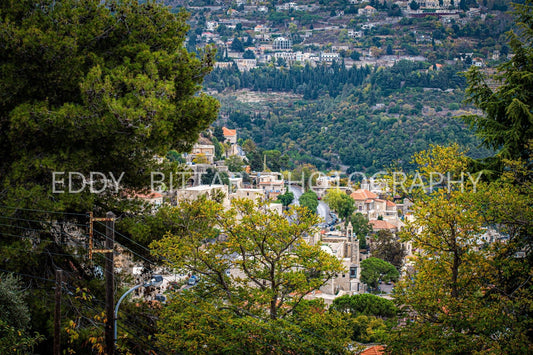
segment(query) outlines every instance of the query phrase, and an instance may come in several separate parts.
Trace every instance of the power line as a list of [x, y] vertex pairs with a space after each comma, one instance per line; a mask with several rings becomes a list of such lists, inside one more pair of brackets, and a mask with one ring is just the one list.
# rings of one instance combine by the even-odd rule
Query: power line
[[0, 205], [0, 209], [4, 208], [8, 209], [19, 210], [36, 212], [47, 213], [59, 214], [66, 215], [85, 216], [87, 215], [85, 214], [69, 212], [53, 211], [47, 210], [33, 209], [18, 207], [4, 205]]
[[76, 258], [84, 257], [83, 255], [75, 254], [60, 253], [52, 252], [48, 250], [44, 249], [40, 250], [34, 250], [19, 248], [10, 247], [6, 246], [0, 245], [0, 248], [5, 249], [15, 250], [24, 252], [39, 253], [45, 253], [56, 256], [66, 256]]
[[[302, 330], [315, 337], [320, 338], [320, 336], [311, 331], [307, 329], [302, 328], [294, 323], [286, 321], [296, 327]], [[122, 245], [122, 247], [149, 263], [157, 266], [157, 264], [132, 251], [132, 250]], [[145, 250], [150, 251], [148, 248], [117, 232], [116, 233], [120, 236], [140, 246]], [[235, 307], [240, 311], [251, 316], [253, 316], [247, 311], [239, 307]], [[172, 265], [173, 263], [167, 258], [162, 258], [167, 262]], [[200, 298], [200, 296], [193, 293], [194, 297]], [[107, 237], [100, 232], [96, 232], [105, 237]], [[245, 301], [237, 295], [235, 296], [243, 301]], [[265, 320], [255, 317], [262, 322]], [[301, 337], [293, 333], [297, 337], [303, 340]], [[266, 329], [271, 332], [273, 330]], [[102, 225], [104, 223], [98, 222]], [[215, 305], [209, 303], [213, 306]], [[264, 329], [266, 328], [260, 326]]]
[[[80, 299], [82, 306], [92, 310], [95, 314], [99, 314], [103, 312], [105, 306], [104, 302], [103, 302], [91, 295], [91, 300]], [[143, 333], [144, 336], [152, 335], [149, 332], [143, 329], [124, 319], [123, 318], [122, 322], [129, 326], [134, 330], [126, 328], [119, 323], [118, 326], [126, 332], [131, 333], [135, 336], [139, 337], [139, 332]], [[88, 317], [84, 316], [83, 317], [91, 322], [97, 323], [103, 327], [104, 323], [98, 321]], [[138, 344], [144, 347], [148, 346], [150, 349], [159, 351], [159, 349], [155, 348], [150, 345], [146, 343]], [[87, 302], [95, 303], [103, 307], [101, 310], [97, 309]], [[72, 286], [65, 285], [68, 291], [74, 293]], [[135, 343], [133, 339], [128, 339], [130, 340]], [[74, 307], [74, 309], [79, 310], [78, 308]]]
[[55, 283], [56, 281], [51, 279], [47, 279], [45, 278], [39, 277], [32, 275], [21, 273], [16, 272], [3, 269], [0, 269], [0, 271], [5, 272], [22, 276], [27, 277], [28, 277], [40, 280], [51, 282]]
[[[46, 224], [60, 223], [57, 221], [51, 221], [37, 220], [27, 219], [16, 217], [0, 216], [0, 218], [13, 220], [22, 221], [32, 222], [39, 223], [48, 223]], [[87, 227], [86, 226], [85, 224], [79, 224], [68, 221], [68, 225], [73, 226]]]
[[[117, 242], [116, 243], [120, 246], [132, 254], [138, 257], [146, 262], [151, 265], [157, 266], [158, 264], [135, 252], [129, 248]], [[116, 234], [138, 246], [147, 251], [151, 250], [128, 237], [116, 231], [115, 232]], [[290, 322], [289, 323], [297, 327], [314, 336], [319, 337], [319, 336], [310, 331], [306, 329], [301, 328], [300, 326]], [[23, 229], [32, 231], [37, 232], [42, 232], [42, 230], [37, 230], [37, 229], [15, 226]], [[60, 213], [60, 212], [49, 211], [41, 210], [35, 210], [25, 209], [25, 210], [41, 212]], [[103, 233], [95, 229], [94, 231], [108, 240], [109, 237]], [[251, 315], [245, 310], [237, 306], [237, 309], [246, 314]], [[211, 315], [206, 311], [198, 308], [191, 304], [194, 307], [200, 311], [209, 315]], [[49, 221], [44, 221], [30, 220], [45, 223], [53, 223]], [[172, 265], [173, 263], [167, 258], [163, 259]], [[87, 217], [87, 214], [72, 214], [75, 215], [83, 216]], [[25, 220], [20, 218], [11, 218], [9, 219], [21, 220]], [[255, 317], [262, 322], [265, 322], [260, 317]], [[192, 293], [195, 297], [200, 298], [200, 296]], [[102, 222], [96, 221], [104, 226], [106, 225]], [[101, 255], [104, 259], [108, 259], [105, 255]], [[303, 340], [301, 337], [293, 333], [297, 337]], [[13, 225], [0, 224], [6, 226], [11, 226]], [[264, 329], [266, 328], [261, 325], [259, 326]], [[72, 237], [69, 233], [65, 233], [71, 237]], [[80, 226], [86, 227], [86, 225], [82, 225]], [[271, 332], [271, 329], [266, 329]], [[212, 306], [215, 306], [209, 302]], [[23, 237], [21, 236], [15, 236], [18, 237]], [[67, 254], [69, 256], [73, 255]], [[185, 302], [190, 303], [185, 300]]]
[[45, 230], [43, 229], [37, 229], [26, 227], [21, 226], [12, 224], [6, 224], [0, 223], [0, 226], [3, 226], [15, 228], [27, 230], [35, 232], [45, 232]]

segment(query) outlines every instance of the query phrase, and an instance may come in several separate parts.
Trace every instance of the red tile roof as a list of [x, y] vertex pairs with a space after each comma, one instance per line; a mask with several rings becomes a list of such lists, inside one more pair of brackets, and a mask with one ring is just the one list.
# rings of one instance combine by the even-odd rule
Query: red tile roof
[[388, 200], [386, 202], [386, 206], [389, 207], [394, 207], [397, 205], [393, 202]]
[[360, 355], [380, 355], [384, 354], [385, 350], [385, 346], [379, 345], [377, 346], [373, 346], [367, 349], [360, 353]]
[[236, 136], [237, 132], [236, 134], [236, 129], [229, 129], [225, 127], [221, 128], [223, 129], [223, 134], [225, 137], [230, 136]]
[[152, 192], [148, 194], [136, 193], [135, 192], [135, 197], [137, 198], [146, 199], [150, 199], [161, 198], [163, 195], [160, 193], [156, 192]]
[[354, 200], [361, 200], [374, 199], [378, 197], [377, 195], [367, 190], [363, 189], [358, 189], [350, 195]]
[[387, 229], [388, 230], [392, 229], [396, 229], [398, 228], [394, 225], [386, 221], [382, 220], [370, 220], [369, 223], [370, 224], [372, 225], [373, 230], [383, 230]]

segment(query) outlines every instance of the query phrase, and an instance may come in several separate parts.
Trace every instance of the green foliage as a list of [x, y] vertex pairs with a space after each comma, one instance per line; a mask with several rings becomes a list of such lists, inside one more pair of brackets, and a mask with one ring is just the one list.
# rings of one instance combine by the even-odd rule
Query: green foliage
[[300, 206], [305, 207], [310, 211], [314, 213], [316, 213], [319, 202], [318, 201], [318, 197], [314, 191], [309, 190], [302, 194], [299, 199]]
[[[508, 170], [515, 172], [502, 175], [498, 181], [487, 183], [473, 181], [428, 192], [423, 190], [413, 191], [409, 196], [415, 204], [412, 219], [401, 232], [402, 239], [412, 243], [413, 250], [417, 250], [409, 271], [395, 289], [396, 303], [413, 318], [407, 325], [396, 330], [390, 342], [390, 351], [397, 353], [425, 353], [429, 352], [448, 353], [476, 352], [519, 353], [531, 348], [532, 341], [528, 332], [531, 326], [530, 312], [533, 301], [531, 295], [532, 287], [529, 283], [531, 268], [531, 256], [518, 257], [531, 246], [533, 211], [530, 204], [532, 188], [530, 179], [531, 173], [523, 162], [508, 162]], [[414, 158], [419, 166], [418, 173], [422, 179], [428, 179], [430, 174], [450, 172], [449, 179], [454, 180], [467, 170], [468, 160], [454, 147], [434, 147], [429, 151], [421, 153]], [[488, 231], [497, 237], [487, 242], [483, 235]]]
[[358, 294], [354, 295], [344, 295], [333, 300], [333, 304], [331, 305], [330, 310], [335, 310], [339, 312], [350, 313], [355, 316], [360, 315], [373, 316], [387, 318], [395, 317], [397, 315], [398, 311], [393, 301], [370, 294]]
[[284, 207], [286, 207], [290, 205], [294, 199], [294, 194], [288, 190], [283, 194], [278, 195], [278, 201], [281, 202]]
[[7, 274], [1, 274], [0, 283], [0, 319], [5, 322], [5, 326], [10, 326], [22, 331], [26, 330], [30, 324], [30, 315], [28, 307], [24, 300], [24, 294], [22, 291], [22, 286], [19, 279]]
[[235, 37], [233, 40], [231, 45], [230, 48], [234, 51], [240, 52], [244, 52], [244, 47], [242, 43], [239, 39], [240, 38]]
[[372, 236], [372, 242], [370, 250], [371, 255], [375, 257], [386, 261], [390, 263], [395, 266], [399, 271], [402, 266], [404, 259], [406, 255], [405, 249], [397, 237], [389, 231], [385, 230], [381, 230]]
[[389, 332], [391, 327], [385, 324], [385, 323], [382, 319], [370, 316], [361, 315], [352, 319], [351, 325], [352, 335], [351, 334], [352, 339], [358, 342], [363, 343], [384, 343], [387, 341]]
[[24, 286], [19, 279], [9, 274], [2, 273], [0, 280], [0, 352], [4, 354], [23, 354], [32, 352], [36, 345], [44, 340], [43, 336], [37, 333], [30, 335], [31, 325], [30, 311], [26, 299], [29, 294], [23, 291]]
[[[375, 84], [365, 82], [361, 85], [353, 86], [343, 81], [335, 81], [329, 86], [341, 92], [334, 98], [325, 90], [320, 90], [318, 86], [304, 83], [295, 91], [304, 96], [310, 89], [319, 91], [315, 100], [278, 97], [275, 101], [264, 100], [258, 103], [243, 103], [235, 98], [235, 92], [218, 95], [233, 122], [244, 139], [251, 139], [264, 149], [284, 151], [295, 165], [312, 164], [322, 170], [334, 169], [337, 164], [348, 165], [357, 171], [371, 174], [395, 164], [409, 170], [414, 167], [410, 162], [411, 156], [418, 151], [427, 149], [430, 143], [446, 145], [450, 142], [458, 142], [468, 150], [471, 157], [480, 158], [491, 154], [488, 150], [479, 148], [479, 141], [459, 120], [452, 118], [453, 111], [434, 112], [434, 108], [463, 100], [463, 92], [459, 89], [453, 91], [423, 90], [422, 87], [454, 88], [464, 86], [465, 79], [456, 73], [463, 68], [452, 67], [426, 73], [427, 66], [406, 62], [387, 69], [379, 70], [369, 79]], [[259, 154], [251, 153], [248, 157], [253, 170], [261, 171], [263, 162]], [[409, 142], [398, 149], [398, 142]], [[274, 79], [268, 82], [280, 83], [285, 81]], [[239, 116], [231, 115], [238, 110]], [[286, 82], [295, 82], [289, 77]], [[327, 81], [315, 79], [323, 84]], [[381, 109], [376, 104], [384, 104]]]
[[201, 183], [205, 185], [215, 185], [220, 184], [229, 185], [229, 177], [227, 173], [225, 172], [218, 172], [216, 169], [212, 168], [208, 168], [205, 174], [202, 174], [201, 179]]
[[[172, 351], [196, 352], [200, 351], [217, 352], [246, 347], [247, 351], [262, 353], [270, 346], [277, 346], [279, 353], [297, 349], [304, 353], [315, 351], [323, 342], [311, 333], [322, 332], [330, 325], [343, 323], [333, 317], [314, 315], [311, 322], [307, 315], [312, 309], [299, 307], [304, 297], [324, 284], [337, 273], [342, 271], [342, 266], [338, 259], [322, 251], [320, 247], [308, 245], [303, 239], [318, 222], [318, 217], [302, 208], [292, 208], [287, 212], [291, 219], [258, 205], [251, 200], [233, 200], [231, 210], [225, 210], [221, 204], [202, 198], [198, 200], [181, 202], [173, 214], [179, 218], [177, 231], [166, 235], [162, 240], [153, 243], [154, 253], [164, 259], [168, 266], [186, 270], [202, 278], [194, 288], [173, 294], [160, 319], [160, 345]], [[347, 339], [341, 334], [331, 337], [331, 344], [324, 349], [342, 349]], [[225, 234], [215, 243], [207, 242], [219, 236], [219, 227]], [[304, 350], [303, 345], [315, 350]]]
[[253, 51], [251, 50], [246, 50], [243, 54], [243, 59], [255, 59], [255, 55]]
[[157, 337], [158, 346], [163, 350], [170, 353], [240, 353], [245, 349], [247, 354], [264, 354], [268, 353], [279, 354], [293, 353], [304, 354], [346, 354], [349, 343], [355, 345], [350, 340], [351, 323], [346, 319], [325, 311], [323, 305], [304, 309], [300, 308], [297, 316], [286, 319], [271, 320], [258, 318], [246, 313], [237, 315], [222, 303], [217, 301], [209, 301], [195, 296], [189, 292], [182, 292], [173, 294], [173, 299], [163, 310], [159, 325], [161, 332]]
[[33, 353], [35, 346], [44, 339], [42, 336], [38, 335], [31, 336], [24, 332], [8, 324], [2, 319], [0, 319], [0, 351], [4, 354], [24, 354]]
[[[11, 190], [9, 197], [25, 200], [33, 186], [44, 190], [39, 193], [33, 192], [33, 199], [47, 199], [46, 192], [52, 190], [51, 171], [74, 171], [85, 173], [92, 171], [114, 172], [117, 177], [124, 171], [123, 186], [129, 188], [145, 187], [149, 182], [149, 171], [156, 166], [153, 155], [164, 155], [171, 148], [183, 151], [191, 147], [200, 131], [206, 128], [216, 117], [217, 102], [204, 95], [193, 95], [199, 90], [202, 77], [210, 71], [213, 52], [208, 49], [201, 57], [193, 56], [181, 48], [187, 28], [185, 13], [173, 15], [165, 8], [152, 3], [136, 4], [132, 2], [117, 3], [113, 12], [98, 1], [89, 1], [82, 6], [75, 2], [67, 1], [49, 6], [54, 10], [48, 11], [44, 5], [33, 11], [22, 12], [23, 7], [3, 9], [2, 36], [2, 84], [0, 115], [2, 154], [0, 170], [4, 181]], [[88, 209], [96, 197], [79, 195], [78, 203]], [[55, 194], [55, 199], [64, 200], [73, 198]]]
[[184, 160], [180, 153], [179, 153], [175, 150], [171, 150], [167, 153], [166, 158], [171, 162], [175, 162], [184, 163]]
[[351, 50], [350, 57], [351, 59], [357, 61], [360, 59], [360, 54], [357, 50], [353, 50], [352, 52]]
[[361, 281], [369, 286], [373, 288], [377, 288], [379, 281], [389, 282], [390, 281], [397, 281], [399, 277], [399, 273], [397, 269], [391, 264], [383, 260], [373, 257], [371, 257], [366, 259], [361, 262]]
[[34, 347], [44, 339], [40, 334], [29, 335], [30, 325], [30, 312], [24, 299], [25, 297], [20, 280], [7, 274], [1, 274], [0, 283], [0, 352], [4, 354], [12, 353], [15, 354], [22, 354], [32, 352]]
[[[258, 314], [268, 315], [274, 319], [288, 315], [305, 295], [321, 286], [338, 271], [343, 269], [339, 261], [321, 250], [319, 246], [310, 246], [301, 239], [312, 231], [319, 218], [314, 214], [307, 213], [303, 207], [292, 208], [286, 213], [293, 217], [289, 220], [283, 215], [267, 210], [250, 200], [232, 200], [232, 208], [225, 212], [221, 204], [203, 198], [195, 201], [184, 202], [176, 208], [175, 216], [181, 215], [184, 222], [177, 223], [180, 229], [178, 233], [166, 235], [163, 239], [153, 244], [156, 254], [163, 256], [175, 267], [182, 267], [202, 276], [206, 283], [214, 287], [211, 292], [218, 290], [227, 297], [233, 294], [229, 301]], [[245, 279], [228, 278], [225, 271], [231, 268], [236, 268], [245, 274]], [[218, 227], [224, 231], [226, 238], [221, 242], [204, 245], [205, 241], [218, 236]], [[240, 291], [242, 287], [249, 287], [247, 282], [252, 282], [254, 287], [246, 290], [247, 295]], [[234, 253], [240, 257], [235, 259], [224, 257]], [[240, 218], [240, 222], [236, 223], [236, 218]], [[238, 294], [240, 301], [235, 298]], [[281, 300], [280, 304], [274, 300]]]
[[[354, 68], [346, 68], [343, 63], [340, 65], [335, 63], [331, 66], [321, 65], [314, 68], [307, 64], [304, 67], [300, 66], [293, 66], [287, 69], [280, 70], [273, 67], [260, 67], [244, 72], [235, 71], [232, 69], [215, 69], [206, 79], [207, 86], [215, 88], [220, 92], [229, 86], [234, 86], [234, 89], [247, 88], [258, 91], [265, 91], [269, 90], [280, 91], [290, 91], [298, 93], [303, 93], [305, 99], [310, 98], [317, 99], [319, 92], [328, 92], [329, 96], [336, 97], [341, 93], [344, 84], [350, 84], [354, 86], [359, 86], [370, 73], [370, 67]], [[238, 80], [229, 80], [233, 77]]]
[[268, 168], [272, 171], [280, 172], [282, 169], [286, 169], [290, 163], [290, 159], [286, 154], [282, 154], [279, 150], [266, 150], [262, 152], [264, 160], [266, 157], [266, 164]]
[[[37, 3], [29, 1], [4, 1], [0, 6], [0, 98], [0, 184], [2, 227], [0, 262], [3, 268], [46, 279], [53, 278], [54, 269], [63, 268], [81, 288], [90, 285], [93, 292], [101, 296], [102, 285], [83, 264], [82, 253], [72, 247], [72, 234], [78, 234], [87, 222], [84, 213], [92, 210], [99, 217], [111, 210], [125, 218], [143, 209], [136, 203], [125, 199], [123, 192], [139, 191], [150, 187], [151, 171], [176, 172], [181, 169], [176, 155], [190, 149], [199, 136], [217, 117], [218, 101], [200, 92], [203, 77], [212, 69], [215, 51], [209, 46], [195, 54], [187, 52], [183, 44], [188, 29], [186, 12], [171, 13], [168, 8], [153, 1], [60, 1], [44, 0]], [[35, 352], [45, 353], [51, 349], [50, 321], [53, 307], [47, 300], [53, 299], [53, 289], [34, 279], [27, 290], [32, 329], [47, 337]], [[77, 172], [89, 179], [90, 172], [101, 172], [120, 180], [118, 192], [109, 186], [103, 193], [91, 193], [88, 186], [81, 193], [68, 193], [68, 172]], [[89, 335], [87, 322], [93, 328], [91, 311], [80, 305], [75, 296], [66, 295], [71, 306], [65, 316], [76, 320], [77, 339], [73, 351], [86, 349]], [[53, 172], [65, 172], [58, 178], [65, 183], [53, 184]], [[81, 179], [77, 179], [75, 188], [81, 187]], [[100, 226], [95, 226], [95, 233], [103, 231]], [[170, 152], [169, 160], [159, 160]], [[54, 187], [66, 193], [53, 193]], [[5, 331], [12, 335], [11, 329], [6, 326]]]
[[352, 215], [355, 210], [355, 201], [349, 196], [345, 193], [337, 189], [335, 190], [329, 190], [327, 194], [324, 199], [331, 209], [332, 209], [337, 213], [339, 217], [347, 223], [349, 221], [349, 217]]
[[218, 141], [219, 142], [224, 142], [225, 140], [225, 139], [222, 126], [215, 126], [213, 131], [213, 135]]
[[244, 163], [242, 158], [238, 156], [234, 155], [231, 156], [225, 159], [225, 163], [228, 168], [229, 172], [242, 172]]
[[215, 159], [217, 160], [221, 160], [223, 156], [224, 152], [224, 147], [222, 143], [220, 143], [218, 139], [213, 135], [211, 139], [215, 149]]
[[[483, 111], [485, 115], [466, 115], [462, 117], [482, 140], [483, 144], [498, 151], [496, 163], [500, 162], [501, 158], [508, 159], [527, 159], [531, 154], [531, 148], [528, 144], [533, 136], [533, 116], [531, 104], [533, 100], [533, 85], [531, 79], [533, 72], [533, 29], [533, 16], [531, 12], [531, 1], [526, 1], [525, 4], [515, 5], [515, 14], [519, 29], [509, 32], [509, 45], [515, 55], [508, 61], [499, 66], [497, 73], [492, 79], [501, 84], [497, 89], [492, 89], [488, 84], [485, 77], [479, 69], [472, 67], [466, 74], [469, 85], [467, 91], [467, 102], [471, 102]], [[489, 168], [501, 171], [501, 164], [491, 163]]]
[[366, 245], [366, 236], [372, 231], [372, 227], [369, 223], [368, 218], [361, 213], [358, 212], [351, 216], [351, 221], [354, 233], [355, 233], [360, 241], [360, 247], [365, 249]]

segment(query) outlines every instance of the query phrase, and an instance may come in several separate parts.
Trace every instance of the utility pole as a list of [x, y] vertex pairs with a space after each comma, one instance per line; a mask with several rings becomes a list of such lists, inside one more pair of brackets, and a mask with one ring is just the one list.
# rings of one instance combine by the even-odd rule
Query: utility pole
[[105, 246], [107, 250], [105, 254], [106, 256], [105, 270], [106, 280], [106, 316], [105, 333], [106, 355], [113, 355], [115, 350], [114, 341], [114, 262], [114, 255], [113, 251], [114, 247], [114, 223], [115, 215], [111, 212], [106, 213], [106, 241]]
[[61, 327], [61, 299], [62, 279], [62, 275], [63, 271], [58, 268], [55, 272], [56, 279], [55, 300], [54, 325], [53, 355], [60, 355], [61, 350], [60, 349], [61, 340], [60, 342]]
[[[114, 226], [115, 216], [112, 212], [108, 212], [105, 218], [94, 218], [92, 212], [88, 212], [87, 215], [89, 219], [88, 225], [89, 233], [88, 254], [91, 261], [94, 253], [105, 253], [105, 280], [106, 294], [105, 301], [106, 319], [104, 335], [105, 333], [105, 353], [108, 355], [113, 355], [115, 350], [114, 343], [114, 329], [115, 325], [114, 318]], [[106, 232], [105, 249], [94, 249], [93, 233], [94, 231], [93, 221], [106, 221]]]

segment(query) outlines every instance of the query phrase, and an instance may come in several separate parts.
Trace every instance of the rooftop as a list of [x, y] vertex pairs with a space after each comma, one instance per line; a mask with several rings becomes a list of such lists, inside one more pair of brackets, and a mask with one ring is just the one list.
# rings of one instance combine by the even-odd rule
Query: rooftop
[[359, 200], [376, 199], [378, 196], [376, 194], [369, 191], [365, 189], [358, 189], [350, 195], [354, 200]]
[[237, 132], [236, 134], [236, 129], [229, 129], [225, 127], [221, 128], [223, 129], [223, 133], [225, 137], [230, 136], [236, 136]]
[[371, 224], [373, 228], [373, 230], [387, 230], [394, 229], [398, 228], [394, 225], [384, 220], [371, 220], [370, 219], [369, 224]]

